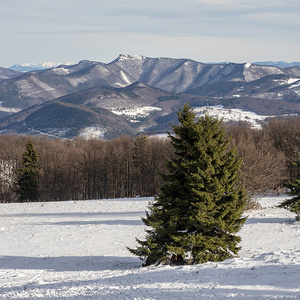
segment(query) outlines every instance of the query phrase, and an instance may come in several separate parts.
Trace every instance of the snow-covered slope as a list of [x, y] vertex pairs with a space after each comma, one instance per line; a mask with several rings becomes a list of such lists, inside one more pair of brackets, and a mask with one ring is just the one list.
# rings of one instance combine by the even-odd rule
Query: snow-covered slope
[[224, 122], [245, 122], [249, 123], [252, 128], [257, 128], [257, 129], [261, 128], [261, 124], [265, 119], [270, 118], [275, 116], [267, 116], [259, 115], [253, 112], [246, 111], [239, 109], [226, 109], [222, 106], [220, 105], [218, 106], [213, 106], [199, 107], [195, 108], [195, 112], [196, 112], [198, 117], [205, 114], [216, 117]]
[[7, 299], [143, 299], [241, 299], [245, 300], [278, 299], [300, 299], [300, 250], [299, 246], [300, 224], [294, 221], [294, 214], [274, 206], [286, 197], [259, 197], [262, 209], [248, 212], [248, 219], [240, 234], [242, 238], [240, 257], [217, 263], [208, 263], [200, 265], [171, 267], [165, 266], [141, 268], [139, 259], [133, 256], [127, 251], [126, 246], [136, 247], [135, 237], [143, 239], [146, 234], [140, 218], [145, 215], [149, 198], [59, 202], [45, 203], [0, 204], [0, 299]]

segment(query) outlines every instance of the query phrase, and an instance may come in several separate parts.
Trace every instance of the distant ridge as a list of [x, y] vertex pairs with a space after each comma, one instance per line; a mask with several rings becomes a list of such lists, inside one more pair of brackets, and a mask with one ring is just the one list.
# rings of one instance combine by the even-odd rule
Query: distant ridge
[[44, 62], [40, 64], [34, 63], [16, 64], [10, 67], [9, 68], [9, 69], [20, 72], [29, 72], [31, 71], [42, 70], [57, 67], [61, 65], [71, 65], [75, 63], [68, 63], [64, 64], [59, 62]]
[[287, 68], [291, 67], [300, 66], [300, 62], [291, 62], [279, 61], [273, 62], [275, 61], [264, 61], [262, 62], [255, 62], [252, 64], [260, 65], [271, 66], [275, 66], [281, 68]]
[[[57, 67], [61, 65], [66, 65], [68, 66], [76, 64], [72, 62], [65, 63], [57, 62], [44, 62], [42, 63], [33, 63], [15, 64], [7, 69], [9, 69], [20, 72], [28, 72], [38, 70], [42, 70]], [[300, 62], [273, 61], [259, 61], [255, 62], [251, 62], [253, 64], [265, 66], [275, 66], [281, 68], [287, 68], [291, 67], [300, 66]], [[147, 59], [147, 56], [137, 55], [121, 54], [115, 59], [110, 63], [114, 63], [120, 61], [126, 61], [130, 60], [135, 61], [143, 61]], [[231, 64], [235, 62], [225, 61], [223, 62], [205, 62], [205, 64]], [[82, 60], [81, 62], [98, 63], [87, 60]], [[158, 59], [164, 59], [162, 57]]]

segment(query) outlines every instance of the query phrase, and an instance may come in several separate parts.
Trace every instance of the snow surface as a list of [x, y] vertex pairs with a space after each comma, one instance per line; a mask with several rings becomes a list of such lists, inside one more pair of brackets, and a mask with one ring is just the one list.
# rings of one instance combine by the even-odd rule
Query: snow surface
[[[288, 88], [292, 89], [296, 88], [300, 86], [300, 78], [291, 78], [288, 80], [288, 84], [290, 84], [290, 87]], [[295, 92], [297, 92], [296, 90]]]
[[146, 57], [141, 55], [134, 55], [124, 54], [120, 54], [118, 58], [118, 61], [126, 61], [131, 60], [135, 61], [138, 60], [142, 60], [146, 59]]
[[91, 126], [93, 127], [87, 127], [81, 130], [80, 134], [78, 135], [86, 139], [93, 138], [104, 138], [104, 136], [107, 131], [108, 130], [104, 129], [101, 127]]
[[70, 69], [67, 69], [62, 67], [60, 68], [56, 68], [52, 69], [52, 72], [58, 75], [66, 75], [70, 74]]
[[300, 80], [300, 78], [289, 78], [287, 82], [289, 84], [295, 83], [296, 82]]
[[136, 118], [141, 118], [149, 116], [151, 112], [156, 111], [161, 111], [162, 109], [158, 107], [144, 106], [140, 107], [140, 106], [138, 107], [125, 109], [112, 109], [111, 112], [118, 115], [126, 115], [135, 119]]
[[245, 66], [246, 70], [247, 69], [251, 67], [251, 63], [246, 63]]
[[[199, 107], [194, 109], [196, 113], [200, 116], [204, 114], [208, 114], [208, 115], [217, 117], [225, 122], [232, 121], [238, 122], [240, 121], [245, 122], [249, 122], [250, 123], [252, 128], [261, 128], [261, 122], [270, 117], [275, 117], [273, 116], [265, 116], [259, 115], [253, 112], [241, 110], [242, 109], [225, 109], [223, 106], [219, 105], [217, 106], [213, 106]], [[239, 97], [239, 95], [235, 95], [235, 97]]]
[[125, 81], [125, 83], [129, 84], [133, 83], [132, 82], [126, 75], [122, 70], [120, 73], [121, 74], [121, 78]]
[[15, 113], [20, 111], [20, 109], [11, 107], [3, 107], [2, 104], [4, 102], [0, 102], [0, 111], [5, 112]]
[[87, 78], [83, 77], [73, 77], [75, 78], [68, 77], [67, 79], [70, 83], [71, 84], [76, 87], [80, 84], [82, 84], [86, 82], [87, 80]]
[[141, 267], [139, 259], [126, 250], [126, 246], [133, 247], [137, 245], [135, 237], [143, 239], [145, 235], [145, 227], [141, 221], [149, 202], [153, 198], [140, 198], [104, 200], [11, 204], [0, 204], [0, 299], [188, 299], [282, 299], [300, 299], [300, 250], [299, 245], [300, 223], [294, 221], [294, 214], [274, 206], [285, 198], [285, 196], [258, 198], [262, 209], [247, 212], [248, 219], [240, 233], [242, 239], [240, 257], [216, 263], [211, 262], [192, 266], [175, 266]]
[[30, 63], [20, 64], [20, 66], [30, 67], [34, 68], [32, 67], [45, 68], [51, 68], [56, 67], [62, 64], [63, 63], [57, 62], [44, 62], [39, 64], [37, 63]]
[[284, 79], [276, 79], [272, 80], [275, 82], [279, 82], [280, 85], [288, 85], [286, 84], [290, 85], [289, 88], [294, 88], [299, 86], [300, 84], [300, 78], [288, 78], [290, 79], [285, 80], [287, 79], [282, 80]]
[[29, 63], [19, 64], [19, 66], [34, 68], [39, 69], [44, 69], [57, 67], [64, 64], [65, 65], [72, 65], [75, 63], [73, 62], [62, 63], [60, 62], [44, 62], [42, 63]]

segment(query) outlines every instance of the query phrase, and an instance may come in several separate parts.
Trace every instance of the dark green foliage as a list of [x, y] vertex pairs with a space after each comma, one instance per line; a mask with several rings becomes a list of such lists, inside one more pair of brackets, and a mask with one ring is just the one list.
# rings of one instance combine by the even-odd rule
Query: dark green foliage
[[124, 90], [124, 92], [128, 97], [133, 98], [140, 98], [140, 96], [133, 92], [135, 91], [132, 90]]
[[180, 99], [180, 95], [172, 94], [173, 95], [159, 96], [157, 98], [160, 102], [164, 101], [175, 100]]
[[179, 126], [172, 126], [175, 136], [169, 135], [176, 154], [175, 158], [167, 162], [168, 175], [162, 175], [164, 183], [160, 190], [160, 194], [156, 198], [149, 206], [149, 210], [142, 222], [149, 227], [145, 241], [137, 240], [140, 245], [137, 249], [128, 249], [145, 261], [143, 265], [149, 265], [155, 263], [169, 263], [172, 256], [185, 258], [185, 263], [203, 263], [209, 261], [220, 261], [235, 256], [240, 248], [237, 245], [241, 238], [235, 235], [240, 229], [246, 220], [241, 216], [246, 202], [246, 197], [243, 190], [235, 186], [241, 162], [237, 159], [236, 151], [227, 149], [228, 142], [225, 138], [225, 132], [219, 120], [206, 116], [196, 121], [195, 113], [189, 105], [185, 105], [183, 109], [178, 112]]
[[89, 111], [73, 106], [69, 106], [62, 103], [54, 103], [54, 102], [46, 106], [45, 106], [34, 112], [28, 117], [25, 120], [27, 126], [32, 127], [40, 128], [41, 129], [45, 128], [66, 127], [81, 128], [86, 126], [90, 126], [93, 122], [94, 115]]
[[[288, 184], [284, 186], [289, 189], [288, 195], [292, 196], [296, 196], [294, 197], [286, 200], [279, 204], [278, 207], [287, 209], [288, 210], [292, 212], [296, 213], [296, 220], [300, 222], [300, 173], [299, 171], [298, 178], [292, 184], [291, 182]], [[298, 162], [293, 164], [299, 169], [300, 172], [300, 158], [298, 158]]]
[[21, 164], [17, 172], [17, 183], [18, 187], [16, 191], [18, 195], [19, 202], [37, 201], [39, 197], [38, 186], [38, 160], [37, 153], [33, 146], [33, 144], [30, 139], [26, 146], [26, 150], [23, 154]]

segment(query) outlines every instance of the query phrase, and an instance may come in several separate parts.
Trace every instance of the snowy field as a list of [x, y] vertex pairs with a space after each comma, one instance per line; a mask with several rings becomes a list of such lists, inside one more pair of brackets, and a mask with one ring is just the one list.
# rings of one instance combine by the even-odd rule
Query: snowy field
[[216, 106], [215, 106], [198, 107], [194, 109], [197, 114], [198, 112], [198, 117], [202, 116], [203, 114], [207, 114], [211, 116], [216, 117], [220, 120], [223, 120], [223, 122], [235, 121], [236, 122], [246, 122], [250, 124], [252, 128], [261, 129], [261, 124], [265, 119], [274, 117], [275, 116], [257, 115], [256, 113], [239, 109], [228, 109], [224, 108], [221, 104]]
[[296, 223], [293, 214], [285, 210], [273, 207], [286, 197], [259, 197], [262, 209], [248, 212], [249, 217], [240, 234], [242, 238], [242, 248], [239, 258], [230, 259], [223, 262], [189, 266], [164, 266], [143, 268], [139, 259], [128, 252], [125, 246], [136, 247], [135, 237], [144, 239], [144, 228], [140, 219], [145, 213], [149, 198], [39, 203], [9, 204], [0, 204], [0, 299], [175, 299], [288, 299], [300, 299], [300, 222]]

